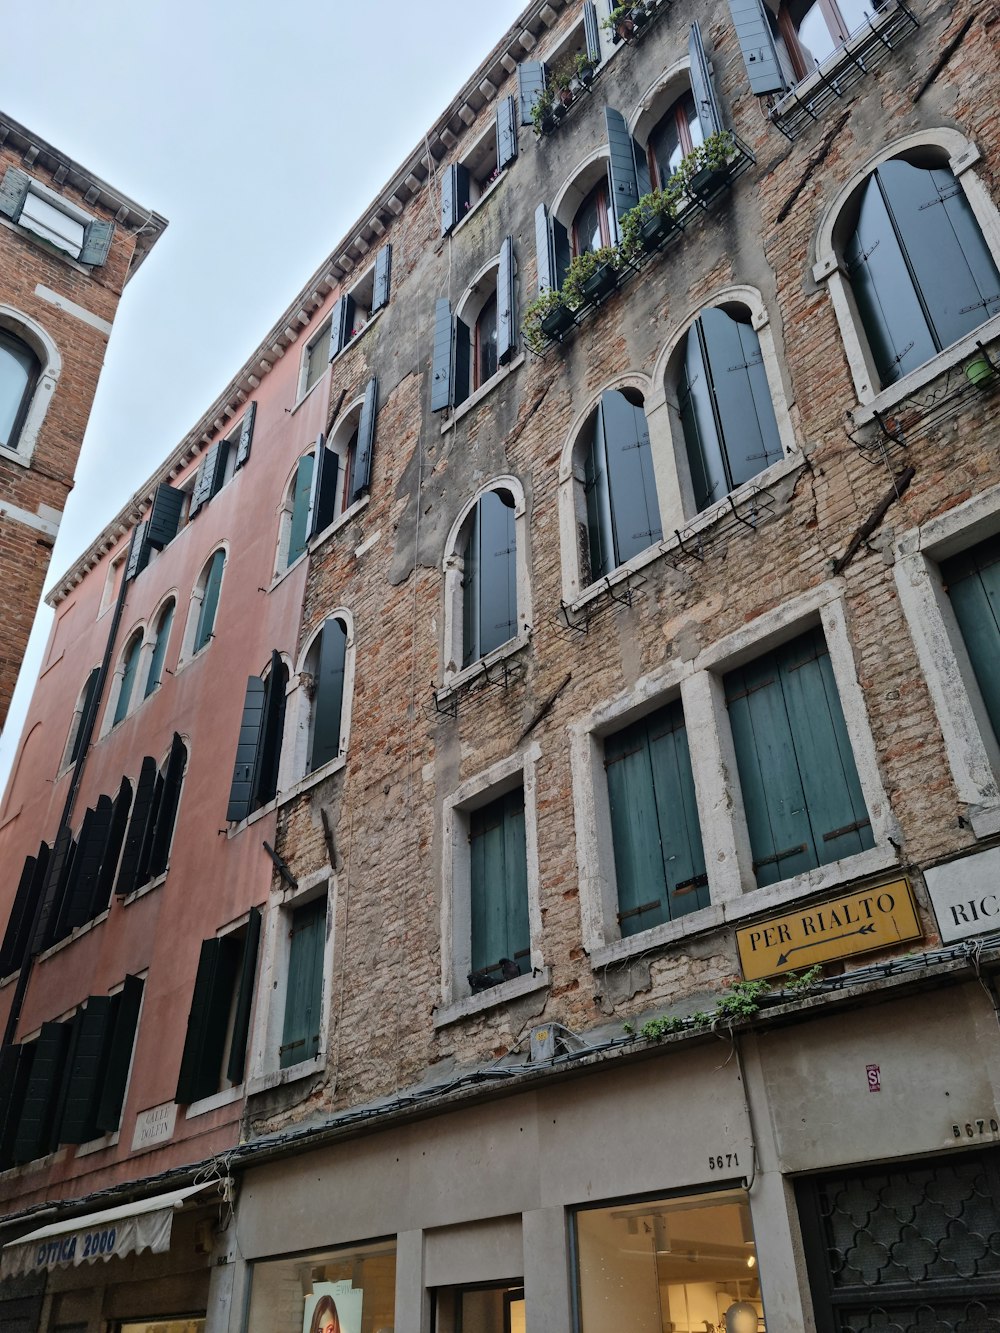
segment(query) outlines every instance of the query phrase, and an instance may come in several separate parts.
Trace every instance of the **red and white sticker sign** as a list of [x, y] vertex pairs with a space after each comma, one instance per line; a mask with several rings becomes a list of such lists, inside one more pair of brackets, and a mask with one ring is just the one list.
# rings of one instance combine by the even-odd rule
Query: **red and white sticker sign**
[[876, 1093], [881, 1092], [880, 1066], [873, 1064], [866, 1065], [867, 1084], [869, 1092]]

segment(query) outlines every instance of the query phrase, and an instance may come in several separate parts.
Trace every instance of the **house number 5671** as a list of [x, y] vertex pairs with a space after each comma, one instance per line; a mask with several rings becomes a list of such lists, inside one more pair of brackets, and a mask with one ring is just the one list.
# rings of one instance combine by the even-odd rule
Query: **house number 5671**
[[709, 1160], [709, 1169], [715, 1171], [729, 1169], [739, 1166], [738, 1154], [734, 1153], [729, 1153], [725, 1154], [710, 1155]]

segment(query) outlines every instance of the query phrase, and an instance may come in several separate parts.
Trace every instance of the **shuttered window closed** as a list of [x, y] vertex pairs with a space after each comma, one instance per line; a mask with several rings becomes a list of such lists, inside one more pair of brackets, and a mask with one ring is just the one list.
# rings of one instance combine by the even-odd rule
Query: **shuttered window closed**
[[530, 934], [528, 903], [524, 800], [523, 789], [518, 788], [470, 814], [471, 975], [470, 986], [477, 990], [530, 971]]
[[316, 1056], [319, 1050], [323, 981], [323, 959], [326, 933], [327, 901], [325, 896], [292, 912], [282, 1040], [279, 1050], [280, 1068], [286, 1068]]
[[943, 563], [941, 570], [995, 736], [1000, 740], [1000, 593], [1000, 538], [994, 537]]

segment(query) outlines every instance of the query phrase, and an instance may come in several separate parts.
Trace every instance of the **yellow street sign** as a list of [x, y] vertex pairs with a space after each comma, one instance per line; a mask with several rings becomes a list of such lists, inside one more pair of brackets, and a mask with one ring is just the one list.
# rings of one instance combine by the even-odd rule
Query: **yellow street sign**
[[900, 880], [753, 924], [737, 931], [737, 941], [744, 978], [748, 980], [809, 968], [815, 964], [843, 958], [920, 938], [922, 933], [908, 880]]

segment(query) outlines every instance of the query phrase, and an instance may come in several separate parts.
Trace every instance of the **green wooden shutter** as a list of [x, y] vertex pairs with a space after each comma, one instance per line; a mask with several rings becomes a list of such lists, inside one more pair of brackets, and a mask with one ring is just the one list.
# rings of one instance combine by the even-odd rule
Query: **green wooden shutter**
[[320, 1026], [323, 989], [323, 958], [326, 935], [327, 899], [323, 897], [293, 912], [291, 924], [286, 997], [281, 1046], [279, 1050], [280, 1068], [286, 1068], [316, 1056], [319, 1050]]
[[157, 773], [154, 783], [150, 812], [150, 817], [139, 853], [136, 872], [136, 886], [141, 887], [153, 877], [150, 871], [150, 855], [159, 817], [164, 789], [164, 779], [162, 774]]
[[343, 697], [347, 634], [343, 622], [332, 617], [324, 623], [320, 637], [312, 712], [312, 733], [308, 772], [312, 772], [339, 756], [342, 725]]
[[147, 755], [142, 761], [121, 858], [115, 889], [116, 896], [125, 897], [132, 893], [139, 885], [137, 877], [141, 852], [147, 836], [147, 831], [154, 816], [153, 805], [157, 779], [157, 768], [155, 760]]
[[544, 91], [547, 80], [546, 68], [543, 62], [535, 61], [525, 61], [517, 65], [517, 91], [521, 125], [532, 125], [532, 108], [539, 95]]
[[308, 541], [309, 510], [315, 461], [313, 454], [307, 454], [299, 460], [294, 484], [293, 503], [289, 532], [289, 544], [286, 563], [286, 568], [305, 553]]
[[530, 969], [530, 935], [527, 895], [527, 874], [523, 790], [518, 788], [470, 815], [471, 966], [473, 974], [487, 974], [487, 981], [501, 980], [505, 974], [498, 967], [504, 959], [515, 964], [522, 974]]
[[81, 263], [94, 266], [101, 266], [106, 262], [111, 246], [115, 228], [113, 222], [94, 219], [86, 225], [82, 247], [78, 258]]
[[378, 380], [373, 376], [367, 384], [362, 408], [359, 420], [354, 467], [351, 479], [351, 503], [355, 502], [370, 489], [373, 449], [377, 412]]
[[454, 358], [452, 379], [453, 393], [453, 406], [458, 407], [468, 398], [471, 390], [471, 371], [472, 337], [471, 330], [457, 315], [454, 320], [454, 331], [452, 345]]
[[731, 14], [752, 90], [757, 96], [785, 92], [786, 84], [781, 68], [775, 44], [762, 0], [728, 0]]
[[587, 58], [596, 64], [600, 62], [602, 57], [602, 49], [600, 33], [600, 25], [594, 0], [583, 0], [583, 12]]
[[350, 294], [344, 292], [335, 304], [332, 310], [329, 349], [329, 359], [332, 360], [350, 341], [354, 318], [354, 301]]
[[431, 411], [436, 412], [448, 409], [453, 403], [453, 355], [454, 327], [449, 300], [440, 297], [436, 303], [435, 312], [432, 369]]
[[110, 1031], [110, 1043], [100, 1098], [95, 1119], [95, 1130], [110, 1133], [118, 1129], [121, 1121], [143, 993], [143, 982], [138, 977], [127, 975], [122, 991], [113, 998], [114, 1006], [113, 1022]]
[[142, 645], [142, 633], [136, 635], [126, 649], [124, 668], [120, 684], [112, 725], [116, 725], [127, 716], [135, 682]]
[[590, 568], [590, 583], [606, 575], [616, 566], [614, 547], [610, 487], [608, 473], [603, 406], [599, 405], [595, 416], [592, 436], [589, 442], [585, 462], [584, 490], [586, 503]]
[[538, 205], [535, 211], [535, 227], [537, 283], [539, 293], [558, 288], [549, 213], [547, 206], [543, 203]]
[[195, 637], [193, 651], [196, 653], [208, 643], [213, 634], [225, 563], [225, 551], [220, 549], [213, 554], [205, 581]]
[[105, 850], [96, 884], [92, 910], [95, 915], [108, 906], [112, 892], [128, 824], [128, 819], [132, 801], [132, 784], [124, 777], [114, 803]]
[[625, 213], [637, 205], [639, 197], [633, 142], [623, 115], [613, 108], [605, 106], [604, 110], [606, 130], [609, 149], [609, 175], [611, 194], [616, 220], [620, 222]]
[[68, 1066], [68, 1092], [62, 1111], [58, 1139], [59, 1143], [80, 1144], [97, 1137], [96, 1114], [108, 1057], [112, 1018], [112, 1002], [108, 997], [90, 996], [79, 1019], [72, 1058]]
[[446, 236], [464, 217], [470, 205], [470, 177], [468, 169], [462, 163], [453, 163], [447, 169], [442, 178], [442, 201], [441, 234]]
[[220, 489], [225, 471], [226, 446], [224, 441], [215, 441], [204, 456], [198, 469], [190, 502], [188, 516], [191, 520], [204, 505], [208, 503]]
[[314, 468], [310, 499], [308, 537], [312, 538], [322, 532], [333, 522], [335, 516], [340, 459], [338, 455], [324, 445], [324, 435], [319, 436], [316, 446], [316, 464]]
[[497, 310], [498, 318], [497, 341], [497, 359], [499, 365], [505, 365], [513, 358], [517, 348], [516, 298], [515, 285], [515, 262], [513, 238], [509, 236], [503, 240], [500, 253], [497, 282]]
[[165, 872], [168, 864], [170, 848], [175, 826], [188, 752], [180, 736], [174, 733], [163, 779], [163, 788], [150, 847], [149, 860], [149, 877], [153, 878]]
[[470, 519], [469, 533], [463, 557], [462, 587], [463, 591], [463, 668], [482, 656], [481, 639], [480, 591], [481, 503], [477, 502]]
[[205, 940], [202, 945], [175, 1099], [179, 1103], [186, 1104], [211, 1095], [219, 1090], [226, 1036], [235, 980], [241, 954], [240, 942], [230, 936]]
[[24, 1163], [48, 1152], [61, 1075], [70, 1038], [70, 1023], [48, 1022], [42, 1025], [40, 1035], [34, 1043], [34, 1053], [13, 1148], [13, 1158], [16, 1163]]
[[183, 491], [167, 483], [160, 483], [156, 488], [147, 522], [146, 542], [152, 549], [161, 550], [172, 541], [177, 534], [185, 496]]
[[28, 193], [30, 179], [27, 175], [16, 168], [8, 167], [0, 183], [0, 213], [16, 222], [19, 218]]
[[261, 925], [261, 911], [251, 907], [240, 962], [238, 989], [232, 1036], [226, 1074], [227, 1079], [234, 1084], [242, 1083], [244, 1075], [251, 1016]]
[[226, 816], [228, 822], [239, 822], [248, 816], [252, 807], [255, 774], [264, 731], [266, 690], [265, 682], [260, 677], [250, 676], [247, 681], [243, 711], [238, 738], [236, 756]]
[[1000, 538], [992, 538], [941, 564], [941, 571], [984, 703], [995, 734], [1000, 741], [1000, 575]]
[[278, 789], [279, 771], [285, 714], [288, 673], [279, 653], [272, 649], [269, 672], [265, 684], [264, 713], [263, 730], [254, 773], [250, 808], [256, 808], [267, 803], [275, 797]]
[[148, 520], [143, 520], [133, 531], [131, 536], [125, 574], [125, 581], [131, 581], [144, 570], [148, 563], [150, 548], [147, 540], [148, 528]]
[[392, 247], [391, 243], [387, 243], [379, 249], [376, 257], [373, 284], [372, 314], [386, 306], [390, 300]]
[[157, 627], [155, 641], [144, 690], [144, 697], [149, 697], [158, 687], [161, 682], [167, 648], [169, 641], [175, 609], [175, 601], [170, 601], [162, 613]]
[[518, 152], [517, 123], [518, 119], [515, 97], [511, 95], [498, 101], [496, 111], [497, 164], [498, 170], [502, 171], [517, 158]]
[[13, 1149], [30, 1075], [35, 1043], [23, 1045], [11, 1045], [0, 1049], [0, 1170], [5, 1170], [13, 1164]]
[[235, 459], [234, 470], [238, 470], [246, 464], [250, 457], [257, 405], [256, 400], [251, 400], [248, 405], [242, 420]]
[[708, 59], [699, 25], [696, 21], [691, 24], [689, 35], [689, 53], [691, 85], [699, 121], [704, 138], [723, 132], [723, 123], [720, 108], [711, 78]]

